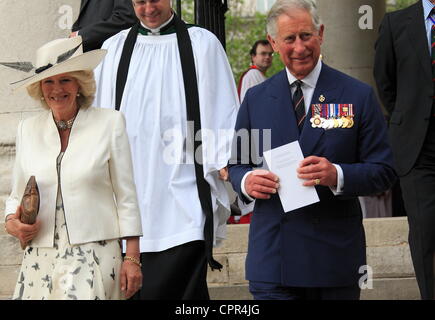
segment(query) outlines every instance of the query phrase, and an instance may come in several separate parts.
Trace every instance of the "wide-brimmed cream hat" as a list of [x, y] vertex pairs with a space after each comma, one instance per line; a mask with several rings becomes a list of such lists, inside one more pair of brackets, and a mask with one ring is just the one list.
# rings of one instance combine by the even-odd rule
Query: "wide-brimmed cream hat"
[[85, 70], [92, 70], [102, 61], [108, 50], [99, 49], [83, 53], [82, 39], [79, 35], [77, 37], [56, 39], [45, 44], [37, 50], [36, 55], [35, 68], [35, 74], [32, 76], [14, 83], [18, 84], [20, 85], [13, 89], [15, 91], [19, 89], [30, 85], [41, 80], [52, 76], [69, 72]]

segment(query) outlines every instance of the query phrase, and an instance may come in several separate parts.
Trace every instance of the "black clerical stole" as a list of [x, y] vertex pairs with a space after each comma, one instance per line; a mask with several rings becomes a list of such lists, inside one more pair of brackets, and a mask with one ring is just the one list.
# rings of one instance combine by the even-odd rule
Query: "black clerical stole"
[[[194, 146], [194, 157], [196, 181], [198, 193], [202, 209], [205, 214], [205, 219], [204, 234], [206, 255], [208, 263], [212, 269], [221, 269], [222, 265], [214, 259], [212, 255], [214, 230], [213, 225], [213, 213], [210, 187], [204, 177], [204, 173], [202, 164], [195, 160], [196, 149], [202, 156], [202, 143], [194, 138], [197, 132], [201, 130], [200, 112], [198, 90], [197, 80], [193, 52], [190, 37], [185, 23], [174, 13], [173, 21], [176, 33], [182, 69], [186, 103], [187, 121], [193, 121], [194, 125], [194, 133], [193, 137], [187, 137], [193, 140]], [[134, 47], [140, 26], [140, 22], [132, 27], [125, 41], [118, 69], [116, 85], [116, 100], [115, 109], [119, 110], [127, 78], [129, 66]], [[144, 57], [144, 59], [152, 59], [152, 57]]]

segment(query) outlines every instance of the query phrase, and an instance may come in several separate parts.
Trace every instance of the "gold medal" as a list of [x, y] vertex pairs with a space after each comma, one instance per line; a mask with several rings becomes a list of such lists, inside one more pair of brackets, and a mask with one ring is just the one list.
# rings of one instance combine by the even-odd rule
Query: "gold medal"
[[349, 126], [349, 120], [345, 117], [340, 118], [342, 119], [343, 123], [342, 128], [347, 128], [348, 124]]
[[319, 102], [323, 102], [322, 103], [327, 99], [322, 95], [320, 95], [319, 100]]
[[354, 121], [352, 117], [351, 117], [347, 120], [349, 120], [349, 124], [348, 124], [347, 128], [352, 128], [354, 125]]

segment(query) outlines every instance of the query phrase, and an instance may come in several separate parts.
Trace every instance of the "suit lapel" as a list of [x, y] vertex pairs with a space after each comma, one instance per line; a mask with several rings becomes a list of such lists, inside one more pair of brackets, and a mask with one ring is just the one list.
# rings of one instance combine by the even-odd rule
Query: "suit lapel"
[[431, 67], [431, 58], [428, 50], [423, 50], [420, 48], [427, 48], [426, 28], [424, 23], [424, 19], [423, 8], [421, 1], [420, 1], [410, 8], [410, 10], [407, 22], [408, 27], [406, 28], [411, 45], [417, 52], [419, 59], [424, 71], [432, 78]]
[[[326, 130], [319, 128], [312, 128], [310, 120], [312, 112], [311, 105], [320, 103], [324, 104], [337, 103], [347, 103], [344, 101], [337, 101], [342, 91], [336, 87], [336, 81], [333, 80], [332, 69], [323, 63], [322, 68], [312, 99], [305, 123], [299, 140], [303, 154], [306, 156], [312, 155], [315, 148], [318, 142]], [[320, 96], [324, 96], [326, 100], [322, 102], [319, 101]]]
[[272, 148], [289, 143], [298, 139], [299, 138], [299, 134], [291, 97], [291, 92], [290, 87], [285, 69], [274, 78], [274, 80], [268, 88], [271, 101], [271, 105], [274, 109], [274, 113], [271, 113], [274, 125], [272, 133]]

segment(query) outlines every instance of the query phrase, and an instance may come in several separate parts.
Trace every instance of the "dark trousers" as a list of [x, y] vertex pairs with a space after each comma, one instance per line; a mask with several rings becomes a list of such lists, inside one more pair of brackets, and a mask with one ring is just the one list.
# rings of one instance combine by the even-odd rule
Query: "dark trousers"
[[414, 168], [406, 176], [402, 177], [400, 182], [402, 187], [404, 203], [408, 218], [409, 228], [409, 242], [413, 264], [422, 299], [429, 300], [434, 298], [434, 263], [435, 241], [435, 119], [432, 119], [423, 148]]
[[255, 300], [359, 300], [361, 290], [357, 284], [353, 286], [345, 287], [308, 288], [294, 287], [284, 287], [279, 284], [262, 282], [250, 281], [249, 284], [249, 289]]
[[204, 241], [194, 241], [159, 252], [142, 253], [141, 258], [143, 278], [143, 284], [141, 289], [133, 296], [132, 300], [210, 300], [206, 281], [207, 269], [207, 265], [205, 255]]

